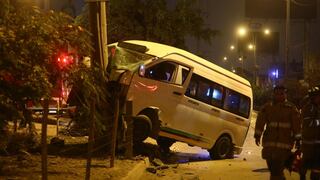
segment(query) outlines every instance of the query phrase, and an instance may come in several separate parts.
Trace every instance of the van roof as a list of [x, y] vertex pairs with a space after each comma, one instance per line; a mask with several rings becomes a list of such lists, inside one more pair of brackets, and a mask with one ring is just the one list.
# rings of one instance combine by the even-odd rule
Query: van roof
[[165, 56], [169, 54], [176, 53], [183, 55], [193, 60], [198, 63], [208, 67], [217, 71], [218, 72], [247, 85], [247, 86], [251, 87], [250, 82], [244, 78], [213, 63], [200, 57], [193, 54], [187, 51], [167, 45], [162, 44], [148, 41], [138, 40], [128, 40], [123, 42], [144, 46], [147, 48], [145, 53], [156, 57], [161, 57]]

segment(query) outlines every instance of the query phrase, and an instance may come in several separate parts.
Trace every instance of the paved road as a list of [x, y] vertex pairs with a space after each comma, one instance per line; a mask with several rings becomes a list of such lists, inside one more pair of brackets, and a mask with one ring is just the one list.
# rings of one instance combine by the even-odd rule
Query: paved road
[[[156, 174], [145, 172], [141, 178], [145, 180], [154, 179], [154, 180], [161, 179], [161, 180], [168, 179], [178, 180], [183, 179], [220, 180], [269, 180], [269, 173], [265, 161], [261, 157], [261, 147], [257, 147], [254, 142], [253, 136], [256, 113], [252, 119], [251, 126], [246, 140], [244, 146], [243, 152], [238, 156], [233, 159], [223, 160], [218, 160], [214, 161], [209, 159], [209, 155], [208, 152], [197, 147], [190, 147], [183, 143], [175, 143], [170, 149], [175, 152], [181, 162], [177, 168], [172, 168], [161, 170]], [[299, 178], [298, 174], [294, 172], [290, 174], [287, 170], [285, 172], [287, 180], [298, 180]]]

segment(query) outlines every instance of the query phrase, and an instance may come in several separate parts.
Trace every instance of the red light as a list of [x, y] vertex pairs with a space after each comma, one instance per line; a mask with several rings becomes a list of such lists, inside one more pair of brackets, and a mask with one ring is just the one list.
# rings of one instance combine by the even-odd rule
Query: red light
[[57, 62], [60, 69], [66, 68], [69, 65], [73, 64], [74, 60], [74, 57], [72, 55], [64, 54], [65, 53], [61, 54], [57, 57]]

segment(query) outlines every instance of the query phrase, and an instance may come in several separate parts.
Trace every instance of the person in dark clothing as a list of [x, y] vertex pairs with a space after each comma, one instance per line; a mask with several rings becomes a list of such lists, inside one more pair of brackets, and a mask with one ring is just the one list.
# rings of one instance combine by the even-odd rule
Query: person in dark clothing
[[302, 144], [301, 148], [302, 154], [302, 166], [300, 172], [300, 180], [306, 180], [306, 173], [309, 168], [311, 170], [310, 179], [313, 180], [320, 180], [320, 86], [315, 86], [308, 90], [309, 101], [302, 109], [302, 115], [303, 119], [302, 126]]
[[259, 147], [262, 136], [262, 158], [265, 159], [269, 170], [271, 174], [270, 177], [271, 180], [281, 180], [285, 179], [284, 173], [285, 165], [286, 160], [290, 157], [291, 153], [295, 140], [299, 140], [301, 137], [300, 129], [301, 131], [301, 122], [300, 115], [295, 105], [287, 101], [286, 88], [282, 86], [276, 86], [273, 91], [273, 101], [265, 104], [261, 109], [257, 117], [254, 136], [256, 143]]

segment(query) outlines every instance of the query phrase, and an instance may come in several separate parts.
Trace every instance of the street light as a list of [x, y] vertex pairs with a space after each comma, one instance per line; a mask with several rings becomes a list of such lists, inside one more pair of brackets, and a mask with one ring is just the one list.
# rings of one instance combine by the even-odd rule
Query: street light
[[226, 61], [229, 59], [225, 56], [224, 58], [223, 56], [223, 60]]
[[242, 37], [246, 36], [247, 32], [247, 28], [243, 27], [239, 27], [237, 31], [238, 36]]
[[250, 50], [254, 50], [255, 46], [255, 45], [250, 43], [249, 45], [248, 43], [248, 49]]

